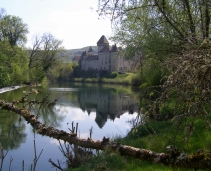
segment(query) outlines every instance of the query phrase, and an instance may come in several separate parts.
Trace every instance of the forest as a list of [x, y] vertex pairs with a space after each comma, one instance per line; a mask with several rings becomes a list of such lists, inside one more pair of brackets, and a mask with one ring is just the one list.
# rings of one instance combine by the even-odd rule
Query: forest
[[60, 79], [68, 80], [71, 75], [73, 71], [73, 64], [69, 62], [64, 63], [61, 57], [61, 55], [64, 59], [67, 55], [62, 46], [62, 41], [57, 39], [50, 33], [44, 33], [41, 35], [34, 35], [32, 39], [33, 39], [32, 48], [26, 48], [25, 44], [27, 41], [27, 33], [29, 32], [27, 24], [24, 23], [21, 18], [7, 14], [3, 8], [2, 8], [0, 12], [0, 76], [0, 87], [11, 86], [11, 85], [30, 84], [35, 85], [39, 83], [45, 84], [47, 79], [59, 80]]

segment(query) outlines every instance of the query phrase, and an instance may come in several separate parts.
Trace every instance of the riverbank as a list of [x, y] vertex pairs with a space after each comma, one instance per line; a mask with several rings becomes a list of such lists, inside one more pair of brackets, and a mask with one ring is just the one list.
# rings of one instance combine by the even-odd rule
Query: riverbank
[[[209, 156], [211, 148], [210, 143], [211, 135], [206, 133], [207, 130], [203, 129], [203, 120], [197, 119], [195, 122], [195, 131], [193, 131], [190, 137], [188, 142], [185, 141], [184, 132], [186, 125], [181, 125], [181, 130], [177, 132], [177, 138], [175, 141], [171, 138], [175, 136], [175, 126], [170, 120], [164, 121], [152, 121], [143, 125], [139, 125], [139, 126], [133, 129], [124, 137], [119, 136], [112, 138], [114, 141], [124, 145], [132, 146], [133, 147], [147, 149], [161, 153], [166, 151], [166, 147], [172, 144], [176, 146], [178, 150], [185, 154], [189, 154], [191, 156], [195, 156], [197, 151], [201, 150], [205, 156], [205, 158]], [[154, 171], [170, 171], [174, 170], [181, 171], [192, 171], [194, 167], [187, 168], [166, 166], [141, 160], [126, 156], [121, 156], [117, 154], [108, 152], [102, 152], [84, 163], [80, 167], [71, 169], [65, 171], [82, 171], [105, 170], [114, 171], [118, 170], [131, 171], [129, 170]], [[201, 159], [196, 157], [196, 162]], [[199, 171], [203, 171], [203, 169], [196, 169]]]
[[119, 74], [117, 73], [115, 77], [111, 78], [105, 78], [107, 77], [101, 78], [74, 78], [70, 81], [76, 82], [87, 83], [99, 83], [114, 84], [129, 85], [136, 86], [140, 86], [141, 82], [137, 75], [133, 73], [129, 73]]
[[11, 87], [6, 87], [0, 88], [0, 94], [3, 93], [14, 90], [21, 88], [23, 86], [9, 86]]

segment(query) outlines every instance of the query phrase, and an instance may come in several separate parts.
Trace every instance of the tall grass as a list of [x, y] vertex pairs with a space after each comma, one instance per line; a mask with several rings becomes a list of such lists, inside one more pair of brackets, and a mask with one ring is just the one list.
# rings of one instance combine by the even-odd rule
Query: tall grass
[[[203, 129], [203, 121], [199, 119], [195, 121], [195, 130], [191, 136], [188, 145], [185, 141], [185, 137], [184, 132], [185, 127], [181, 127], [179, 132], [177, 136], [177, 140], [174, 142], [172, 138], [175, 134], [175, 129], [177, 129], [177, 126], [169, 121], [161, 121], [159, 122], [153, 121], [144, 125], [137, 126], [137, 131], [131, 130], [126, 137], [117, 136], [112, 138], [115, 142], [119, 142], [122, 144], [133, 146], [139, 148], [143, 148], [152, 150], [158, 152], [165, 152], [166, 147], [169, 145], [173, 145], [173, 142], [178, 148], [184, 152], [189, 153], [196, 153], [198, 149], [202, 149], [206, 152], [211, 151], [211, 136], [208, 130]], [[132, 171], [130, 170], [137, 171], [191, 171], [194, 169], [174, 168], [165, 166], [135, 159], [130, 157], [122, 156], [112, 153], [102, 152], [94, 157], [86, 163], [85, 163], [78, 168], [70, 169], [76, 171], [96, 171], [100, 170], [113, 171]]]
[[103, 170], [108, 171], [167, 171], [171, 170], [170, 168], [165, 166], [154, 164], [152, 165], [151, 163], [147, 162], [141, 161], [137, 159], [129, 158], [131, 157], [120, 156], [116, 154], [111, 154], [103, 152], [102, 154], [98, 155], [93, 158], [87, 163], [78, 168], [70, 169], [66, 171], [99, 171]]
[[114, 78], [75, 78], [71, 81], [79, 82], [90, 83], [104, 83], [115, 84], [130, 85], [134, 85], [134, 82], [132, 81], [135, 77], [135, 74], [131, 73], [127, 73], [123, 74], [119, 74]]

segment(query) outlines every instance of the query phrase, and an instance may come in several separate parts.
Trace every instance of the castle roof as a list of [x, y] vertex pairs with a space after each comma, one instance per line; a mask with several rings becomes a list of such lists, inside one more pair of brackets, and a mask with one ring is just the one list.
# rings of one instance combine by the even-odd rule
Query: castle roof
[[93, 56], [88, 56], [86, 59], [86, 61], [89, 61], [98, 60], [98, 55], [91, 55]]
[[81, 57], [86, 56], [87, 55], [87, 51], [83, 51], [81, 55]]
[[81, 57], [82, 56], [76, 55], [73, 59], [73, 61], [78, 62], [80, 61]]
[[104, 44], [109, 44], [109, 43], [105, 36], [103, 34], [97, 43], [97, 45]]
[[93, 52], [93, 50], [91, 46], [88, 51], [89, 52]]
[[117, 46], [116, 45], [116, 44], [112, 46], [111, 51], [112, 52], [117, 52], [118, 50]]
[[103, 49], [98, 52], [99, 53], [104, 53], [109, 52], [109, 46], [105, 46], [102, 48]]

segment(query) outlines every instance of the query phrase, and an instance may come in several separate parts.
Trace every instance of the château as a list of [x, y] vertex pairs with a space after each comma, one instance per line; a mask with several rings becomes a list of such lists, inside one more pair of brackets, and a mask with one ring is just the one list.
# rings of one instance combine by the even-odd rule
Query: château
[[137, 60], [139, 59], [136, 55], [128, 60], [127, 60], [123, 57], [122, 48], [118, 48], [115, 43], [115, 45], [110, 46], [108, 41], [104, 35], [103, 34], [99, 40], [98, 40], [97, 44], [98, 50], [98, 54], [94, 54], [92, 47], [90, 47], [88, 51], [84, 51], [81, 55], [82, 56], [76, 57], [72, 61], [79, 62], [80, 70], [86, 70], [84, 71], [91, 70], [95, 70], [96, 72], [101, 71], [107, 71], [111, 72], [115, 71], [120, 72], [134, 72], [137, 67]]

